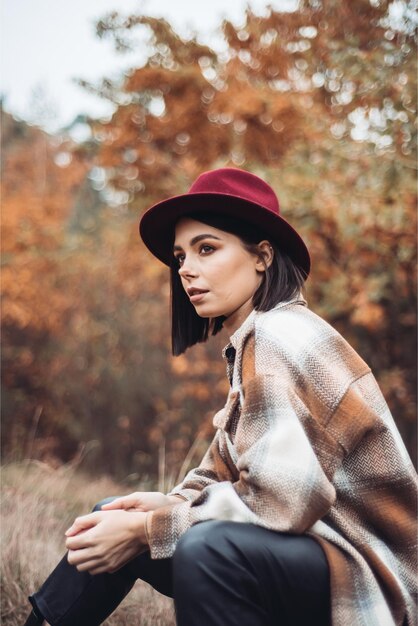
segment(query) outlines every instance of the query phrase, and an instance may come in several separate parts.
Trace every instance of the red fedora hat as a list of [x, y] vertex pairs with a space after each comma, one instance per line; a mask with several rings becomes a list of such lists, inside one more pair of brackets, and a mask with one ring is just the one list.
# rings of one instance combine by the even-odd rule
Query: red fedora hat
[[305, 244], [299, 235], [281, 215], [277, 196], [271, 187], [260, 178], [246, 171], [233, 168], [221, 168], [200, 174], [187, 193], [169, 198], [154, 205], [145, 212], [140, 222], [140, 234], [146, 246], [157, 258], [167, 265], [171, 264], [175, 222], [182, 216], [193, 213], [210, 212], [231, 216], [244, 221], [265, 232], [267, 238], [277, 243], [308, 276], [310, 269], [310, 256]]

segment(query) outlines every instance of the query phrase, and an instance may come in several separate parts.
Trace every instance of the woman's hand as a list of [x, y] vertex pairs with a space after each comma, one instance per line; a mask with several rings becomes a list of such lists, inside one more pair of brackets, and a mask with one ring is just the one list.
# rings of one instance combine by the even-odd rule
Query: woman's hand
[[132, 511], [146, 512], [160, 508], [183, 500], [182, 498], [175, 496], [168, 496], [158, 492], [134, 492], [134, 493], [124, 496], [115, 499], [111, 502], [102, 506], [102, 510], [105, 511], [121, 509]]
[[114, 572], [136, 556], [145, 551], [148, 547], [145, 530], [145, 523], [146, 513], [119, 511], [100, 511], [76, 518], [73, 524], [66, 532], [66, 546], [68, 550], [68, 562], [80, 571], [87, 571], [91, 574], [108, 573]]

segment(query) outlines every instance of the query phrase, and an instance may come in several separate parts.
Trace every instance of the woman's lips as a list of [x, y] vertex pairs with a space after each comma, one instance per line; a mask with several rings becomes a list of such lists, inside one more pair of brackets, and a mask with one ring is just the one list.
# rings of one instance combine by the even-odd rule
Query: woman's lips
[[205, 296], [208, 292], [208, 290], [199, 290], [195, 289], [197, 290], [192, 290], [189, 294], [190, 301], [194, 304], [200, 302]]

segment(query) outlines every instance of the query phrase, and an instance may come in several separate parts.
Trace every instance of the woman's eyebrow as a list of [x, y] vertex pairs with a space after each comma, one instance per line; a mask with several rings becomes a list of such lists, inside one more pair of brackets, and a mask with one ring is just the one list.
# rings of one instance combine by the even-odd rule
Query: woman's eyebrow
[[[220, 238], [212, 234], [200, 234], [191, 239], [189, 243], [190, 246], [193, 246], [200, 241], [204, 239], [210, 238], [213, 239], [220, 240]], [[181, 250], [182, 250], [182, 247], [178, 245], [174, 245], [173, 249], [174, 251]]]

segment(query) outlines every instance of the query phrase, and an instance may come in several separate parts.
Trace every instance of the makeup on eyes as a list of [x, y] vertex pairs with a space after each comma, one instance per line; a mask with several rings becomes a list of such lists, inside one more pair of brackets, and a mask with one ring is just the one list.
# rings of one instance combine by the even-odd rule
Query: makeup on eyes
[[[221, 241], [221, 239], [215, 235], [211, 234], [204, 233], [196, 236], [191, 239], [189, 243], [189, 247], [193, 247], [197, 244], [206, 240], [212, 240]], [[177, 261], [181, 264], [181, 258], [185, 255], [177, 254], [176, 256], [176, 252], [183, 252], [183, 248], [178, 245], [174, 245], [173, 250], [174, 255]], [[203, 243], [199, 249], [199, 253], [206, 246], [212, 250], [215, 248], [209, 243]]]
[[[215, 235], [206, 233], [204, 233], [196, 236], [191, 239], [188, 246], [192, 247], [201, 241], [207, 239], [212, 239], [220, 241], [221, 239]], [[183, 250], [181, 246], [175, 244], [173, 248], [174, 252], [179, 250]]]

